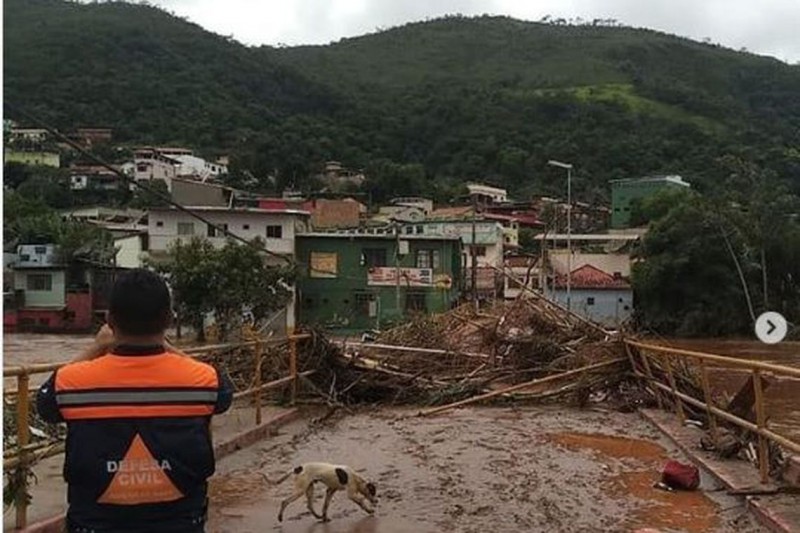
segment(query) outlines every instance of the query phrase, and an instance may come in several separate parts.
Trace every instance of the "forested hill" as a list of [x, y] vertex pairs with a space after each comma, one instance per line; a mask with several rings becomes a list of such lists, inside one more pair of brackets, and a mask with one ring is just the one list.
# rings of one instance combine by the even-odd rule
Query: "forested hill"
[[[232, 39], [216, 35], [156, 8], [119, 2], [84, 4], [59, 0], [8, 0], [3, 2], [4, 18], [4, 99], [33, 110], [62, 127], [92, 124], [113, 127], [122, 137], [137, 141], [177, 141], [203, 146], [232, 145], [251, 129], [261, 129], [294, 113], [307, 112], [332, 112], [334, 104], [327, 89], [315, 86], [292, 69], [279, 66]], [[6, 116], [13, 117], [13, 112], [6, 106]]]
[[9, 0], [4, 3], [6, 99], [34, 109], [63, 126], [95, 124], [113, 126], [129, 141], [183, 142], [199, 148], [232, 150], [235, 174], [245, 168], [261, 179], [277, 170], [279, 184], [310, 185], [305, 178], [327, 158], [367, 170], [374, 199], [394, 194], [421, 193], [447, 197], [463, 180], [480, 179], [507, 186], [516, 194], [561, 192], [563, 176], [544, 165], [552, 157], [576, 164], [576, 190], [586, 201], [607, 197], [607, 179], [663, 172], [680, 173], [703, 189], [713, 187], [725, 172], [716, 161], [727, 153], [762, 163], [800, 187], [800, 68], [772, 59], [650, 31], [617, 27], [556, 25], [524, 22], [502, 17], [451, 17], [408, 25], [324, 46], [248, 48], [151, 7], [116, 3], [84, 5], [53, 0]]

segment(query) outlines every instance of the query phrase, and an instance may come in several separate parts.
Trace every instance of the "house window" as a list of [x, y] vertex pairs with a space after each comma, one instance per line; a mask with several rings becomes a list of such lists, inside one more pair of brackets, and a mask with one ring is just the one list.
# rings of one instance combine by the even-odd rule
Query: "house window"
[[592, 306], [595, 305], [595, 298], [593, 297], [587, 297], [587, 304], [588, 306]]
[[156, 227], [163, 227], [163, 221], [158, 221], [155, 223]]
[[368, 293], [357, 293], [355, 296], [355, 311], [358, 316], [365, 316], [374, 317], [376, 304], [373, 295]]
[[475, 255], [479, 257], [482, 257], [486, 255], [486, 247], [484, 246], [471, 246], [470, 248], [470, 252], [474, 251]]
[[30, 261], [30, 255], [28, 254], [21, 254], [20, 256], [20, 260], [24, 262]]
[[424, 226], [419, 225], [415, 227], [416, 231], [416, 234], [422, 234], [424, 230], [423, 227]]
[[387, 265], [386, 249], [375, 249], [365, 248], [362, 252], [362, 265], [369, 267], [383, 267]]
[[52, 291], [52, 274], [29, 274], [27, 277], [27, 290], [32, 291]]
[[412, 234], [413, 232], [413, 227], [411, 226], [406, 226], [404, 229], [406, 234]]
[[216, 226], [225, 231], [218, 230], [215, 226], [209, 225], [207, 227], [207, 237], [224, 237], [228, 229], [228, 224], [217, 224]]
[[280, 239], [282, 238], [282, 225], [268, 225], [266, 228], [266, 234], [267, 238]]
[[406, 303], [405, 308], [406, 312], [423, 312], [426, 310], [425, 297], [425, 293], [421, 292], [408, 292], [406, 295]]
[[179, 222], [177, 225], [177, 231], [178, 235], [194, 235], [194, 223], [190, 222]]
[[439, 250], [425, 249], [421, 249], [416, 251], [416, 268], [428, 268], [436, 270], [440, 269], [440, 254]]
[[45, 246], [36, 246], [34, 249], [35, 254], [40, 255], [46, 254], [47, 249], [46, 248]]

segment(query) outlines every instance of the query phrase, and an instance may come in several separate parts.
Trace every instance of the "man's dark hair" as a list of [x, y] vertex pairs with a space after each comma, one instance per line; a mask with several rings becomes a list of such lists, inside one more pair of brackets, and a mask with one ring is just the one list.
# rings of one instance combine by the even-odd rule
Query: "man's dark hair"
[[154, 335], [164, 332], [170, 324], [171, 312], [171, 297], [167, 286], [164, 280], [154, 272], [143, 269], [136, 269], [120, 274], [113, 286], [110, 297], [109, 310], [115, 328], [121, 333], [127, 335]]

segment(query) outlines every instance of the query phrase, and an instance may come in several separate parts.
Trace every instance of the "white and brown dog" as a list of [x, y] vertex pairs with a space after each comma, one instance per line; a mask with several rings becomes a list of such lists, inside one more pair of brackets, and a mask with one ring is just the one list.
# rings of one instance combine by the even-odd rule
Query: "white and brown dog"
[[[279, 522], [282, 521], [284, 511], [288, 505], [305, 495], [307, 500], [307, 507], [315, 518], [328, 522], [327, 512], [332, 497], [337, 491], [346, 490], [347, 496], [369, 514], [373, 513], [374, 509], [365, 503], [369, 501], [374, 507], [377, 503], [376, 488], [372, 482], [367, 481], [353, 471], [350, 467], [343, 465], [335, 465], [327, 463], [315, 462], [302, 464], [275, 481], [271, 481], [265, 476], [267, 482], [276, 485], [282, 483], [291, 476], [294, 476], [294, 492], [289, 497], [282, 501], [278, 518]], [[323, 483], [326, 487], [326, 493], [321, 516], [313, 508], [314, 485], [318, 482]]]

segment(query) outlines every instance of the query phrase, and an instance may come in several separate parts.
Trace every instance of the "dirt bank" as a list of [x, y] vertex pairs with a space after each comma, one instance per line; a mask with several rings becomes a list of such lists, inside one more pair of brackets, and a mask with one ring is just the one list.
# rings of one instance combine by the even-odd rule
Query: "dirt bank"
[[[342, 417], [306, 433], [298, 423], [276, 438], [220, 462], [218, 475], [213, 479], [210, 532], [248, 531], [323, 532], [402, 532], [631, 531], [644, 526], [669, 531], [704, 532], [762, 531], [745, 513], [742, 501], [726, 496], [704, 475], [701, 491], [690, 493], [666, 493], [651, 487], [667, 457], [683, 459], [682, 455], [636, 415], [542, 407], [518, 409], [506, 408], [464, 409], [431, 419], [415, 418], [410, 410], [378, 410]], [[300, 500], [288, 508], [283, 526], [276, 519], [279, 501], [291, 491], [289, 483], [276, 487], [265, 485], [257, 471], [276, 476], [301, 462], [312, 460], [350, 464], [377, 482], [380, 501], [375, 517], [368, 517], [340, 493], [333, 499], [330, 524], [317, 524]], [[321, 506], [322, 489], [318, 489], [317, 509]]]

